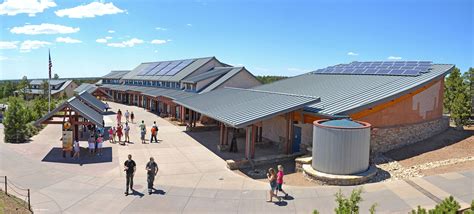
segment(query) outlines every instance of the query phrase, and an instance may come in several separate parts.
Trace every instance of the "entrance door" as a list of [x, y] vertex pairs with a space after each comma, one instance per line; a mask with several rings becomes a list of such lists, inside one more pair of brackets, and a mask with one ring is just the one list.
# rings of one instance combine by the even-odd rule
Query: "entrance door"
[[292, 149], [293, 153], [298, 152], [300, 151], [301, 137], [301, 127], [295, 126], [293, 126], [293, 142]]

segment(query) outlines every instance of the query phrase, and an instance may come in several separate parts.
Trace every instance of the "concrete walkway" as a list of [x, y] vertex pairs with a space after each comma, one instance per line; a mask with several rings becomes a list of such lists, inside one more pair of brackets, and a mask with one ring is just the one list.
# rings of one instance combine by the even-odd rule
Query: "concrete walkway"
[[[60, 125], [49, 125], [33, 138], [32, 142], [18, 145], [3, 143], [3, 131], [0, 126], [0, 175], [5, 175], [18, 186], [32, 189], [32, 205], [35, 213], [310, 213], [316, 208], [322, 213], [332, 213], [335, 206], [334, 195], [340, 188], [343, 193], [348, 193], [355, 187], [337, 187], [331, 186], [309, 187], [286, 187], [291, 197], [280, 203], [266, 203], [268, 184], [243, 177], [227, 169], [224, 161], [183, 132], [183, 127], [174, 126], [165, 120], [140, 108], [109, 103], [115, 112], [119, 107], [124, 113], [126, 109], [135, 113], [137, 122], [144, 119], [149, 129], [154, 120], [160, 125], [158, 138], [162, 142], [150, 144], [140, 144], [137, 124], [132, 124], [131, 139], [135, 144], [123, 146], [106, 142], [104, 146], [110, 149], [110, 157], [90, 157], [96, 162], [80, 165], [68, 158], [65, 160], [54, 154], [54, 147], [60, 147]], [[474, 197], [474, 168], [469, 171], [413, 179], [409, 181], [397, 181], [362, 185], [364, 190], [361, 210], [365, 213], [373, 203], [377, 203], [377, 213], [406, 213], [418, 205], [431, 208], [440, 200], [452, 194], [463, 206], [467, 206]], [[128, 154], [132, 154], [138, 166], [134, 181], [137, 195], [124, 196], [125, 180], [123, 170], [123, 164]], [[150, 156], [154, 156], [159, 165], [160, 170], [154, 185], [158, 190], [156, 194], [148, 195], [146, 189], [146, 177], [145, 164]], [[115, 124], [115, 115], [108, 115], [105, 120], [107, 125]], [[86, 147], [86, 142], [81, 142], [81, 146]]]

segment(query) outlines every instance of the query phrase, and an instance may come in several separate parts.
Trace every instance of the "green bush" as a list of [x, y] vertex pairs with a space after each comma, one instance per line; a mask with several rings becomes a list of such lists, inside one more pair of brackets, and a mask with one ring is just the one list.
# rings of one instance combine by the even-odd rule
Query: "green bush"
[[425, 209], [418, 206], [417, 210], [412, 210], [411, 214], [456, 214], [460, 208], [460, 207], [459, 203], [455, 200], [453, 196], [450, 196], [437, 205], [434, 209], [428, 211]]
[[4, 134], [5, 134], [4, 138], [5, 142], [16, 143], [20, 143], [24, 142], [29, 139], [29, 134], [27, 129], [27, 125], [29, 121], [29, 113], [25, 106], [24, 102], [22, 99], [15, 97], [10, 97], [9, 99], [7, 112], [6, 110], [5, 114], [5, 118], [3, 122], [4, 124]]

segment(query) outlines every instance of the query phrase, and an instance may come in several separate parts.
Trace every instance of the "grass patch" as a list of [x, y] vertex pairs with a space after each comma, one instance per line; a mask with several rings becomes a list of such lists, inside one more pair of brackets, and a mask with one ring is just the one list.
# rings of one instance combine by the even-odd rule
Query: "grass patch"
[[0, 191], [0, 214], [12, 213], [27, 214], [31, 214], [32, 212], [28, 210], [28, 206], [26, 202], [12, 195], [6, 195], [4, 191]]

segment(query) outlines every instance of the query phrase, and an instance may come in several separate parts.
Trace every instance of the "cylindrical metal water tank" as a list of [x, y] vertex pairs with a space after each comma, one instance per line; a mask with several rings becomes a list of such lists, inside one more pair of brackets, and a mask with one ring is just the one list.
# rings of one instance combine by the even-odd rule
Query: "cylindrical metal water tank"
[[370, 144], [370, 129], [371, 125], [369, 123], [347, 119], [329, 120], [325, 119], [323, 120], [318, 120], [313, 122], [313, 146], [312, 153], [313, 157], [312, 162], [312, 166], [315, 170], [326, 173], [340, 175], [347, 175], [360, 173], [365, 171], [369, 168]]

